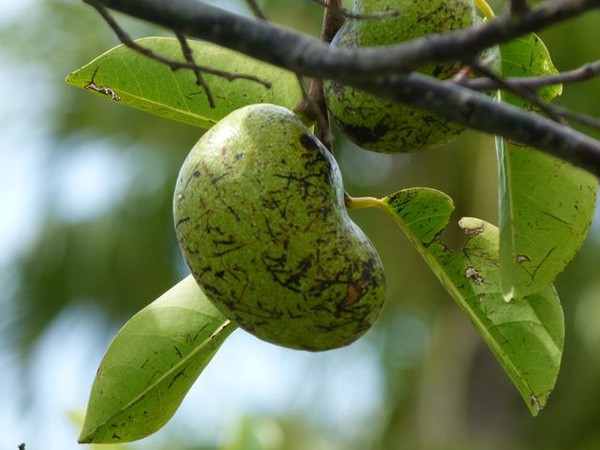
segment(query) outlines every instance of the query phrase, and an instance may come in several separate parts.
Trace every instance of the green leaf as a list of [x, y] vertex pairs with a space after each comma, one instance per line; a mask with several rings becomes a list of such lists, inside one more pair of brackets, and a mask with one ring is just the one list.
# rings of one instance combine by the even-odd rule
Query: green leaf
[[[499, 197], [500, 257], [502, 292], [506, 299], [521, 298], [545, 289], [568, 264], [580, 248], [589, 230], [596, 202], [596, 180], [594, 176], [563, 161], [546, 154], [508, 142], [501, 138], [496, 138], [499, 166]], [[502, 68], [503, 76], [508, 77], [545, 75], [557, 73], [542, 41], [536, 35], [529, 35], [501, 46]], [[545, 101], [550, 101], [561, 93], [561, 85], [545, 87], [538, 92]], [[535, 109], [511, 93], [505, 93], [506, 101], [528, 109]]]
[[79, 443], [103, 443], [126, 442], [143, 438], [158, 430], [172, 417], [190, 388], [222, 343], [236, 327], [221, 315], [207, 299], [192, 277], [188, 276], [148, 306], [135, 315], [119, 332], [109, 347], [99, 367], [92, 387], [84, 425], [79, 438]]
[[545, 154], [498, 139], [497, 146], [500, 165], [500, 258], [503, 292], [507, 299], [520, 298], [542, 290], [556, 278], [573, 258], [585, 240], [593, 217], [596, 200], [596, 180], [594, 176], [563, 161]]
[[425, 188], [413, 188], [397, 192], [379, 201], [378, 206], [397, 222], [457, 304], [466, 314], [519, 391], [534, 416], [544, 407], [557, 379], [561, 361], [564, 336], [564, 321], [558, 296], [551, 284], [542, 291], [526, 298], [506, 303], [502, 297], [498, 267], [498, 229], [489, 223], [473, 218], [464, 218], [458, 223], [466, 235], [466, 242], [461, 249], [451, 250], [441, 241], [439, 236], [448, 224], [453, 208], [452, 200], [441, 192]]
[[[85, 89], [95, 94], [141, 110], [147, 111], [162, 117], [186, 123], [206, 130], [230, 112], [248, 104], [261, 103], [272, 103], [292, 109], [302, 96], [297, 78], [293, 73], [259, 61], [230, 50], [205, 42], [189, 41], [196, 61], [200, 65], [234, 74], [252, 75], [272, 84], [270, 89], [255, 81], [243, 79], [228, 80], [215, 75], [204, 74], [203, 77], [214, 97], [215, 108], [211, 108], [203, 88], [197, 85], [195, 77], [191, 70], [181, 69], [174, 71], [165, 65], [142, 55], [122, 45], [113, 48], [66, 77], [67, 83]], [[179, 61], [184, 61], [178, 39], [162, 37], [139, 38], [136, 42], [158, 54]]]
[[[536, 35], [532, 33], [500, 45], [501, 65], [501, 72], [504, 77], [529, 77], [541, 75], [548, 75], [558, 73], [551, 59], [548, 49], [540, 38]], [[562, 84], [543, 86], [537, 93], [540, 98], [547, 102], [551, 101], [562, 94]], [[536, 108], [517, 95], [512, 92], [506, 92], [502, 94], [506, 101], [514, 105], [530, 110]]]

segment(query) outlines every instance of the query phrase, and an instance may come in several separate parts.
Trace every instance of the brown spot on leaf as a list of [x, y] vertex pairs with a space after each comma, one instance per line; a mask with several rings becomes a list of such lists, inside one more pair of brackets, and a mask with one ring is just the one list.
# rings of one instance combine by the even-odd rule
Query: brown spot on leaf
[[470, 227], [464, 228], [464, 231], [467, 236], [474, 236], [479, 234], [483, 232], [484, 230], [484, 224], [481, 225], [477, 227]]
[[465, 271], [465, 277], [469, 279], [476, 284], [479, 285], [483, 284], [485, 281], [483, 277], [482, 277], [477, 269], [471, 266], [468, 266]]

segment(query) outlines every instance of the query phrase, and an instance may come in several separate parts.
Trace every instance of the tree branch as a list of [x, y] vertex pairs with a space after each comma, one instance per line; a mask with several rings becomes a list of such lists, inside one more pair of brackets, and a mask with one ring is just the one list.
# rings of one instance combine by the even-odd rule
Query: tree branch
[[376, 78], [373, 83], [358, 84], [358, 87], [366, 88], [377, 95], [421, 108], [433, 112], [471, 128], [505, 137], [517, 143], [538, 149], [585, 169], [600, 178], [600, 142], [562, 125], [540, 116], [505, 103], [498, 103], [485, 96], [455, 85], [450, 81], [438, 81], [415, 72], [408, 75], [393, 75]]
[[[512, 85], [518, 85], [524, 88], [535, 90], [549, 85], [560, 84], [575, 83], [595, 78], [600, 76], [600, 61], [594, 61], [572, 70], [562, 72], [554, 75], [547, 75], [535, 76], [524, 78], [507, 78], [504, 80]], [[488, 91], [500, 88], [499, 84], [488, 78], [465, 78], [461, 80], [460, 84], [471, 89], [479, 91]]]
[[418, 73], [404, 73], [407, 69], [431, 62], [450, 59], [471, 60], [480, 50], [579, 15], [600, 5], [600, 0], [561, 0], [547, 1], [515, 17], [506, 15], [479, 27], [459, 30], [441, 35], [435, 35], [388, 47], [359, 49], [355, 50], [334, 48], [314, 38], [271, 24], [246, 18], [195, 0], [97, 0], [103, 5], [150, 22], [239, 51], [253, 57], [307, 76], [334, 80], [366, 90], [384, 98], [418, 107], [477, 130], [502, 136], [518, 143], [544, 151], [584, 168], [600, 177], [600, 143], [582, 134], [544, 118], [508, 105], [495, 102], [486, 96], [453, 83], [431, 78]]
[[560, 0], [546, 1], [516, 18], [504, 15], [481, 26], [458, 30], [448, 33], [430, 36], [391, 46], [356, 50], [333, 48], [315, 38], [263, 21], [258, 21], [194, 0], [97, 0], [104, 6], [167, 28], [180, 31], [190, 36], [206, 40], [287, 69], [317, 78], [329, 78], [334, 74], [342, 72], [352, 73], [354, 77], [390, 73], [405, 72], [426, 64], [446, 60], [470, 60], [481, 51], [529, 32], [538, 30], [580, 15], [600, 6], [600, 0]]

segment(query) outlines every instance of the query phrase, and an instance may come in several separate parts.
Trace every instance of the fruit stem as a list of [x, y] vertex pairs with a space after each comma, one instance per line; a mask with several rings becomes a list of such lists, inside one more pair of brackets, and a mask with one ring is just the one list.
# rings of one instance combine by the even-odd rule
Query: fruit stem
[[376, 208], [380, 208], [381, 200], [373, 197], [360, 197], [356, 198], [352, 197], [346, 193], [345, 196], [345, 204], [347, 208], [352, 209]]
[[481, 11], [487, 20], [491, 20], [495, 18], [495, 15], [492, 8], [490, 6], [486, 1], [487, 0], [475, 0], [476, 7]]

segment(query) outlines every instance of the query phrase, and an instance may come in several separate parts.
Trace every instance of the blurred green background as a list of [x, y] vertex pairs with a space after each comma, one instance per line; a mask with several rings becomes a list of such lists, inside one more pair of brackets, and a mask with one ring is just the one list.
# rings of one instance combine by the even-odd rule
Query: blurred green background
[[[77, 448], [78, 423], [100, 358], [113, 335], [127, 319], [187, 274], [172, 231], [171, 197], [178, 169], [200, 131], [129, 109], [65, 85], [64, 76], [118, 43], [114, 35], [91, 8], [75, 0], [31, 0], [0, 8], [0, 238], [0, 394], [4, 400], [0, 409], [0, 448], [12, 449], [24, 441], [29, 449], [61, 450]], [[194, 388], [173, 420], [154, 437], [121, 448], [166, 449], [392, 449], [600, 449], [600, 222], [596, 221], [583, 250], [556, 282], [566, 316], [566, 340], [562, 372], [548, 406], [537, 419], [530, 417], [520, 397], [471, 326], [394, 224], [377, 211], [357, 211], [351, 216], [371, 237], [384, 260], [389, 286], [387, 303], [378, 323], [362, 340], [345, 349], [316, 354], [281, 349], [259, 341], [239, 330], [227, 341]], [[497, 223], [496, 168], [493, 138], [468, 132], [447, 146], [415, 155], [393, 156], [365, 152], [337, 137], [336, 150], [349, 194], [380, 196], [408, 186], [430, 186], [448, 193], [456, 203], [455, 220], [466, 214]], [[541, 32], [560, 71], [600, 58], [600, 11]], [[308, 0], [261, 1], [270, 19], [315, 35], [319, 33], [321, 9]], [[600, 79], [566, 87], [559, 104], [600, 117]], [[164, 34], [162, 30], [118, 16], [133, 36]], [[210, 2], [246, 14], [243, 0]], [[457, 246], [461, 241], [457, 229], [446, 238]], [[503, 3], [491, 2], [498, 12]]]

